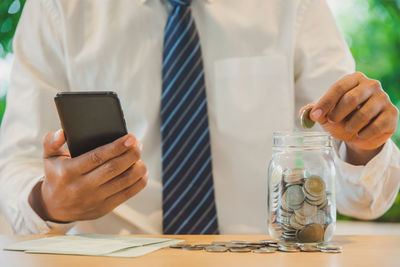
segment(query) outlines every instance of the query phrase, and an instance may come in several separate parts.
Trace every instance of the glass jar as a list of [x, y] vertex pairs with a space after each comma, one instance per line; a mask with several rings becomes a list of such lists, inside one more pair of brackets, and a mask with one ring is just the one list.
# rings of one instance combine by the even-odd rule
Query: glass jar
[[273, 239], [288, 242], [312, 243], [330, 241], [335, 230], [336, 224], [335, 174], [335, 170], [332, 152], [332, 138], [328, 133], [322, 132], [276, 132], [273, 136], [273, 154], [269, 165], [268, 176], [268, 224], [269, 234]]

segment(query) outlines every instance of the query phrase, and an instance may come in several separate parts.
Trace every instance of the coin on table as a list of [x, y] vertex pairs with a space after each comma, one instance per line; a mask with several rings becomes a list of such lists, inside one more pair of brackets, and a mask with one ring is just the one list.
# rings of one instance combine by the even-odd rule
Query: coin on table
[[210, 246], [213, 246], [210, 244], [198, 244], [194, 245], [194, 247], [203, 248], [204, 249]]
[[297, 249], [297, 246], [284, 245], [280, 245], [278, 248], [279, 251], [286, 252], [298, 252], [300, 251], [298, 247]]
[[252, 250], [260, 248], [265, 247], [265, 245], [249, 245], [246, 247]]
[[189, 244], [177, 244], [169, 246], [170, 248], [177, 249], [181, 249], [185, 247], [190, 247], [193, 245]]
[[217, 242], [212, 242], [211, 245], [216, 246], [223, 246], [231, 244], [231, 242], [215, 241]]
[[304, 186], [306, 191], [313, 196], [320, 196], [324, 194], [326, 188], [325, 183], [321, 177], [314, 175], [307, 179], [306, 180]]
[[249, 248], [229, 248], [229, 251], [232, 252], [243, 252], [241, 253], [246, 252], [251, 252], [251, 249]]
[[300, 247], [300, 250], [303, 252], [318, 252], [321, 250], [316, 246], [308, 245], [304, 245]]
[[248, 244], [248, 241], [234, 240], [233, 240], [229, 243], [236, 244]]
[[229, 249], [223, 246], [210, 246], [206, 248], [206, 251], [209, 252], [225, 252]]
[[259, 241], [257, 242], [250, 242], [246, 243], [249, 245], [258, 246], [262, 246], [265, 244], [263, 242]]
[[326, 249], [320, 249], [320, 252], [327, 253], [341, 253], [344, 251], [341, 249], [334, 250]]
[[254, 253], [273, 253], [277, 251], [277, 249], [275, 248], [271, 248], [265, 247], [267, 248], [261, 248], [253, 250]]
[[311, 242], [307, 243], [298, 243], [300, 242], [296, 243], [296, 244], [299, 248], [303, 246], [312, 246], [317, 247], [319, 245], [325, 244], [320, 242], [309, 243]]
[[185, 246], [181, 248], [183, 249], [181, 250], [203, 250], [204, 248], [205, 247], [191, 246], [186, 246], [188, 247]]
[[267, 239], [265, 240], [260, 240], [259, 242], [265, 245], [272, 244], [270, 243], [275, 243], [276, 245], [277, 241], [271, 239]]
[[322, 241], [324, 237], [324, 228], [322, 225], [318, 224], [309, 224], [301, 230], [297, 230], [296, 236], [300, 242], [308, 243]]
[[301, 124], [303, 128], [308, 129], [312, 128], [315, 124], [315, 123], [310, 117], [310, 113], [312, 109], [313, 108], [306, 108], [302, 113], [300, 117]]
[[324, 245], [320, 245], [316, 246], [320, 249], [329, 250], [342, 250], [342, 246], [335, 245], [331, 244], [325, 244]]
[[245, 244], [236, 244], [230, 243], [232, 244], [226, 244], [225, 247], [230, 248], [246, 248], [249, 246]]

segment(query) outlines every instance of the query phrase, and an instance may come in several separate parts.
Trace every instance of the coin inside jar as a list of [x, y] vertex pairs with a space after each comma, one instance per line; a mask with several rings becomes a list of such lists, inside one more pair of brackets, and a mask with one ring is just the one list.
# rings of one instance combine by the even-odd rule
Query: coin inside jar
[[306, 180], [304, 186], [306, 191], [312, 196], [317, 197], [323, 195], [325, 191], [326, 187], [324, 181], [318, 176], [312, 176]]
[[292, 185], [294, 186], [289, 186], [284, 194], [283, 193], [282, 201], [285, 201], [288, 208], [292, 210], [297, 209], [303, 202], [305, 197], [301, 186], [297, 185]]
[[294, 212], [299, 218], [300, 216], [307, 217], [312, 217], [316, 215], [318, 210], [316, 206], [308, 204], [307, 202], [304, 202], [300, 208], [296, 210], [294, 210]]
[[[273, 138], [273, 153], [268, 169], [268, 196], [267, 200], [268, 224], [268, 231], [272, 239], [281, 243], [318, 243], [331, 241], [334, 233], [336, 222], [336, 214], [335, 165], [332, 151], [333, 143], [333, 137], [325, 132], [295, 131], [297, 132], [275, 132]], [[308, 105], [302, 109], [300, 115], [308, 108], [313, 105]]]
[[299, 241], [306, 243], [322, 241], [324, 238], [324, 229], [322, 225], [318, 224], [311, 224], [309, 225], [308, 225], [302, 229], [297, 231], [296, 236], [297, 237]]

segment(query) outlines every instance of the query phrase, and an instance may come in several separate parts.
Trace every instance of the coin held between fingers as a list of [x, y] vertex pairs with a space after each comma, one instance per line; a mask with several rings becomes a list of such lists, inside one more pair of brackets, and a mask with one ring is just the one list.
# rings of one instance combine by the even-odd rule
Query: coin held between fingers
[[[300, 117], [300, 121], [303, 128], [306, 129], [310, 129], [315, 125], [315, 121], [312, 120], [310, 116], [310, 113], [312, 109], [311, 107], [306, 109], [302, 112], [302, 113]], [[318, 110], [313, 113], [313, 114], [317, 112], [318, 112]], [[323, 112], [320, 110], [319, 110], [319, 111]]]

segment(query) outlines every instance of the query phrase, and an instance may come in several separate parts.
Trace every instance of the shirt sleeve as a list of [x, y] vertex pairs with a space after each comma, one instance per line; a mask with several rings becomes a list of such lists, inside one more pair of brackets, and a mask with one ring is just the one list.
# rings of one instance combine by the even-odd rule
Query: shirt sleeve
[[342, 142], [338, 142], [335, 157], [335, 163], [337, 167], [337, 204], [340, 212], [360, 219], [374, 219], [384, 214], [393, 203], [399, 190], [400, 184], [400, 152], [398, 148], [390, 138], [379, 153], [364, 166], [356, 166], [346, 163], [344, 160], [346, 156], [346, 145]]
[[[351, 54], [337, 27], [329, 8], [325, 0], [311, 1], [304, 0], [299, 7], [299, 11], [295, 49], [295, 66], [294, 64], [296, 109], [295, 119], [299, 109], [309, 103], [316, 102], [329, 88], [335, 82], [344, 76], [355, 71], [355, 65]], [[341, 213], [362, 219], [374, 219], [383, 214], [392, 204], [399, 190], [400, 178], [400, 151], [392, 141], [388, 140], [381, 152], [377, 155], [364, 166], [354, 166], [345, 162], [345, 143], [337, 141], [335, 148], [335, 161], [337, 176], [336, 184], [337, 208]], [[302, 127], [296, 119], [297, 127]]]
[[42, 220], [33, 210], [28, 202], [28, 197], [32, 189], [39, 180], [43, 178], [44, 173], [42, 163], [42, 140], [46, 132], [56, 130], [60, 128], [54, 103], [53, 98], [58, 90], [68, 90], [68, 84], [66, 75], [62, 45], [62, 26], [57, 16], [55, 6], [49, 1], [44, 0], [40, 1], [27, 0], [14, 39], [14, 60], [10, 80], [10, 86], [6, 100], [7, 105], [0, 133], [0, 201], [1, 209], [16, 234], [28, 234], [63, 233], [72, 225], [48, 223]]

